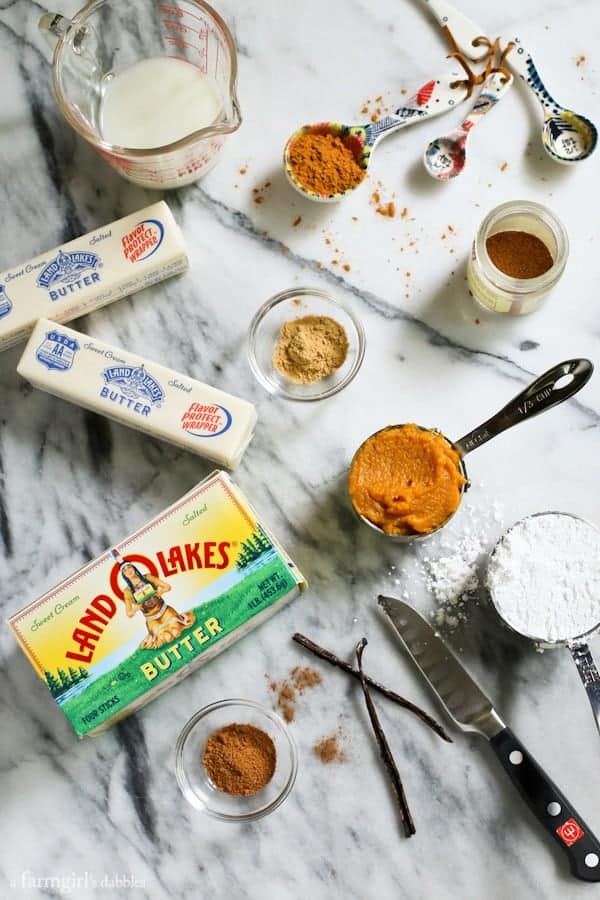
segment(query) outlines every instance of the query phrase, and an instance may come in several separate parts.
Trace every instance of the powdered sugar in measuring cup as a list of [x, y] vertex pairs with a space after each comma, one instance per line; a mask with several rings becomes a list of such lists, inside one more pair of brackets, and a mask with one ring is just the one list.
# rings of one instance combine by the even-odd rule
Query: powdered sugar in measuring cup
[[487, 584], [492, 602], [503, 621], [514, 631], [533, 640], [541, 649], [565, 645], [570, 649], [587, 692], [600, 731], [600, 677], [586, 642], [590, 635], [600, 627], [600, 529], [585, 520], [567, 513], [544, 512], [522, 519], [506, 531], [493, 550], [487, 567]]

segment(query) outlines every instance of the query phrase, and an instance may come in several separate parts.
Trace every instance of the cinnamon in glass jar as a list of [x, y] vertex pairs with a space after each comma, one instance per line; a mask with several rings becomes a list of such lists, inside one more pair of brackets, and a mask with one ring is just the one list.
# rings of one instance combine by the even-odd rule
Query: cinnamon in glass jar
[[474, 240], [467, 268], [469, 288], [475, 300], [482, 306], [491, 311], [513, 315], [522, 315], [536, 310], [558, 281], [564, 271], [568, 254], [568, 239], [564, 227], [553, 212], [540, 204], [528, 201], [510, 201], [492, 210], [481, 224]]

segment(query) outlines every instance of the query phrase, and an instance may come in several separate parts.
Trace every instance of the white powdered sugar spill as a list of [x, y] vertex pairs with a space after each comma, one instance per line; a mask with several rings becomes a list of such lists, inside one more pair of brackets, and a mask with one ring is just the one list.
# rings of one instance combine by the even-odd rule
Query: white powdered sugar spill
[[464, 510], [463, 525], [461, 531], [449, 530], [447, 536], [443, 535], [436, 554], [430, 558], [424, 558], [422, 564], [426, 587], [435, 600], [437, 608], [430, 615], [436, 625], [448, 632], [452, 632], [459, 624], [467, 620], [471, 606], [478, 603], [481, 566], [490, 549], [490, 533], [502, 520], [502, 512], [499, 503], [494, 503], [482, 509], [467, 505]]
[[470, 608], [479, 602], [480, 586], [480, 575], [491, 549], [501, 530], [504, 517], [502, 508], [498, 502], [492, 502], [474, 505], [464, 501], [458, 516], [450, 523], [429, 543], [418, 545], [416, 561], [411, 567], [407, 561], [400, 569], [392, 565], [388, 573], [402, 598], [411, 603], [425, 589], [428, 599], [433, 599], [435, 608], [430, 614], [433, 624], [449, 634], [468, 619]]
[[488, 586], [500, 614], [513, 629], [524, 635], [547, 641], [564, 640], [585, 634], [600, 622], [600, 530], [585, 521], [561, 513], [545, 513], [527, 518], [517, 523], [506, 533], [493, 554], [488, 571]]
[[478, 570], [481, 556], [484, 552], [484, 542], [475, 534], [470, 533], [458, 537], [448, 549], [444, 549], [444, 555], [424, 563], [426, 586], [436, 600], [437, 608], [430, 614], [436, 625], [451, 631], [467, 619], [470, 602], [476, 602], [474, 598], [479, 586]]

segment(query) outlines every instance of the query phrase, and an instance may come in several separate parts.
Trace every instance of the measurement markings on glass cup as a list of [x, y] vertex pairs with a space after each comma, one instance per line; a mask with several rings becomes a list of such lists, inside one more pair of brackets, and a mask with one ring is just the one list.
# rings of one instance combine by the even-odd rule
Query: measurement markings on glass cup
[[188, 8], [184, 9], [179, 6], [164, 4], [160, 4], [159, 9], [162, 15], [173, 15], [179, 17], [187, 16], [200, 22], [205, 26], [205, 20], [203, 17], [196, 15], [193, 11]]

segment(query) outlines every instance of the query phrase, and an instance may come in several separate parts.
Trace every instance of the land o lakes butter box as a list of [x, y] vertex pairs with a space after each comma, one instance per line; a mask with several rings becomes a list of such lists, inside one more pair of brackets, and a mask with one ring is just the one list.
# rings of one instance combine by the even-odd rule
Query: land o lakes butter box
[[216, 471], [161, 514], [9, 619], [9, 623], [26, 655], [79, 737], [94, 734], [129, 714], [221, 652], [292, 599], [306, 584], [302, 575], [257, 516], [239, 489], [224, 472]]

